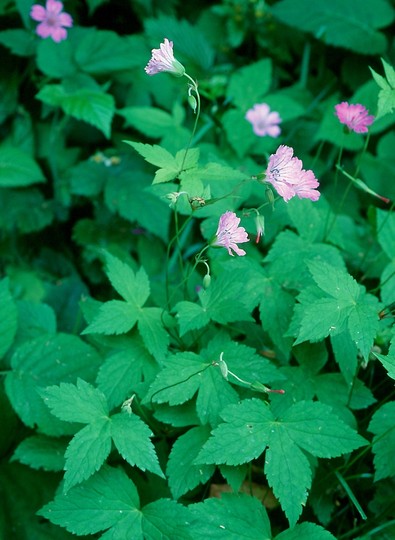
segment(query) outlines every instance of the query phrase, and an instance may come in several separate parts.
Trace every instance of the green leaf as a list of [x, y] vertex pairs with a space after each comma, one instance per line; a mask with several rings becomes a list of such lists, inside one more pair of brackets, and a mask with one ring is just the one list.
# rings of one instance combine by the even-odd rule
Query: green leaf
[[272, 65], [271, 60], [266, 58], [242, 68], [238, 70], [231, 76], [227, 92], [227, 98], [231, 100], [233, 104], [241, 109], [244, 114], [246, 113], [248, 108], [260, 101], [263, 96], [269, 91], [272, 81]]
[[26, 438], [19, 444], [12, 457], [12, 460], [16, 460], [35, 469], [42, 469], [45, 471], [62, 471], [65, 463], [64, 455], [67, 447], [67, 445], [64, 439], [57, 439], [38, 434]]
[[162, 539], [192, 540], [190, 532], [191, 524], [190, 526], [191, 517], [189, 509], [169, 499], [159, 499], [147, 505], [142, 510], [143, 517], [142, 528], [144, 538], [155, 539]]
[[46, 404], [50, 409], [53, 414], [62, 420], [70, 422], [90, 423], [109, 414], [107, 402], [105, 397], [101, 391], [79, 378], [78, 377], [76, 385], [68, 383], [62, 383], [58, 386], [49, 386], [40, 392]]
[[16, 55], [25, 57], [31, 56], [34, 54], [36, 42], [32, 33], [22, 29], [12, 29], [8, 30], [4, 30], [0, 32], [0, 43], [6, 47], [9, 48], [12, 53]]
[[274, 426], [273, 436], [271, 440], [270, 445], [266, 453], [264, 470], [269, 483], [277, 497], [289, 521], [290, 526], [294, 526], [298, 519], [306, 502], [308, 495], [308, 488], [311, 486], [312, 474], [309, 462], [306, 456], [292, 440], [284, 427], [280, 424], [279, 426]]
[[153, 435], [148, 427], [138, 416], [126, 412], [122, 412], [111, 417], [111, 435], [117, 449], [123, 458], [131, 465], [136, 466], [143, 471], [148, 470], [164, 479], [164, 475], [160, 468], [153, 444], [150, 439]]
[[179, 125], [175, 118], [166, 111], [158, 108], [150, 107], [137, 107], [133, 106], [124, 108], [117, 111], [120, 115], [124, 117], [126, 126], [134, 127], [148, 137], [159, 138], [163, 137], [175, 127]]
[[284, 425], [290, 438], [303, 449], [318, 457], [330, 458], [339, 456], [345, 453], [348, 453], [366, 444], [367, 441], [346, 424], [332, 412], [332, 408], [320, 402], [299, 401], [288, 409], [281, 418], [282, 425]]
[[41, 170], [35, 161], [26, 153], [20, 149], [6, 146], [0, 147], [0, 187], [24, 187], [39, 182], [45, 182], [45, 178]]
[[[0, 193], [0, 228], [5, 231], [9, 232], [17, 230], [23, 233], [31, 233], [42, 229], [51, 223], [53, 219], [53, 203], [45, 198], [38, 189], [28, 189], [20, 190], [1, 188]], [[18, 175], [20, 171], [14, 171]], [[27, 207], [30, 211], [26, 212]]]
[[383, 77], [377, 73], [371, 68], [370, 69], [374, 79], [381, 89], [378, 98], [378, 111], [376, 117], [378, 119], [387, 114], [391, 114], [395, 106], [395, 69], [383, 59], [381, 59], [384, 67], [386, 78]]
[[213, 474], [215, 469], [215, 465], [195, 465], [194, 461], [203, 445], [208, 439], [210, 432], [207, 426], [199, 426], [191, 429], [179, 437], [173, 445], [169, 458], [167, 466], [166, 473], [169, 479], [169, 484], [173, 497], [177, 499], [200, 484], [207, 482]]
[[269, 442], [271, 430], [271, 422], [274, 422], [274, 418], [268, 406], [258, 399], [249, 399], [237, 404], [231, 404], [222, 411], [221, 416], [225, 421], [212, 431], [212, 436], [203, 447], [197, 458], [197, 463], [239, 465], [256, 459], [262, 454]]
[[16, 333], [18, 324], [17, 315], [17, 309], [14, 301], [9, 289], [9, 278], [5, 278], [0, 281], [0, 358], [6, 353], [14, 340]]
[[107, 252], [105, 255], [107, 267], [106, 270], [106, 274], [115, 290], [129, 303], [137, 308], [143, 306], [148, 298], [150, 293], [149, 279], [145, 271], [142, 267], [135, 273], [130, 266], [123, 262], [119, 259]]
[[38, 392], [41, 388], [63, 382], [76, 382], [77, 375], [87, 381], [92, 381], [96, 376], [97, 370], [102, 360], [95, 350], [76, 336], [65, 334], [50, 335], [46, 334], [23, 344], [16, 349], [11, 359], [11, 365], [12, 371], [6, 375], [5, 384], [7, 394], [13, 407], [25, 424], [30, 427], [38, 425], [43, 433], [50, 435], [56, 435], [63, 434], [66, 427], [51, 414]]
[[174, 156], [169, 152], [165, 149], [158, 145], [152, 145], [146, 144], [130, 141], [123, 141], [133, 147], [147, 162], [152, 164], [158, 167], [171, 170], [176, 170], [177, 168], [176, 162]]
[[148, 350], [157, 361], [161, 362], [167, 355], [169, 343], [169, 334], [166, 330], [164, 325], [168, 316], [162, 308], [156, 307], [145, 307], [138, 313], [138, 330]]
[[134, 47], [134, 40], [124, 36], [120, 36], [114, 32], [106, 30], [99, 30], [95, 28], [89, 28], [82, 39], [80, 39], [75, 51], [75, 61], [80, 68], [87, 73], [95, 75], [107, 75], [122, 70], [129, 70], [136, 66], [136, 51]]
[[306, 522], [298, 524], [274, 537], [274, 540], [337, 540], [330, 532], [325, 530], [319, 525], [313, 523]]
[[395, 379], [395, 355], [391, 352], [386, 356], [375, 352], [373, 351], [374, 356], [380, 361], [383, 366], [387, 371], [390, 378]]
[[64, 492], [66, 492], [75, 485], [78, 484], [92, 476], [103, 464], [110, 452], [111, 448], [111, 431], [109, 418], [98, 418], [94, 421], [86, 426], [77, 433], [70, 442], [65, 454], [66, 461], [65, 465], [64, 486]]
[[133, 394], [142, 380], [152, 380], [157, 371], [157, 365], [152, 357], [148, 352], [142, 341], [137, 335], [133, 335], [131, 338], [127, 337], [124, 346], [111, 352], [100, 368], [97, 379], [97, 386], [106, 396], [108, 403], [110, 409], [121, 404], [125, 399]]
[[73, 48], [69, 39], [63, 40], [62, 42], [56, 43], [51, 39], [41, 39], [37, 47], [37, 67], [47, 76], [60, 79], [61, 78], [73, 75], [76, 71], [77, 67], [73, 58]]
[[387, 26], [394, 20], [394, 14], [389, 4], [383, 0], [366, 0], [359, 2], [357, 6], [353, 0], [334, 0], [329, 3], [324, 0], [317, 0], [313, 6], [309, 0], [283, 0], [275, 4], [271, 10], [274, 16], [286, 24], [304, 31], [311, 32], [317, 37], [322, 39], [326, 44], [343, 47], [364, 54], [380, 54], [386, 50], [386, 38], [377, 29]]
[[52, 502], [46, 505], [39, 511], [40, 515], [48, 519], [53, 523], [64, 527], [70, 532], [77, 535], [94, 534], [114, 527], [122, 522], [129, 527], [129, 535], [138, 538], [142, 538], [141, 531], [141, 514], [138, 510], [139, 504], [139, 499], [136, 487], [131, 480], [122, 469], [117, 469], [105, 466], [82, 486], [78, 486], [70, 489], [67, 494], [59, 493]]
[[49, 105], [56, 107], [61, 107], [65, 114], [86, 122], [92, 125], [102, 132], [106, 138], [110, 137], [112, 120], [115, 110], [115, 102], [113, 96], [102, 91], [100, 88], [96, 89], [91, 88], [67, 89], [62, 85], [50, 84], [52, 85], [46, 85], [37, 93], [36, 98]]
[[194, 518], [191, 525], [193, 538], [197, 540], [204, 537], [216, 540], [271, 540], [272, 537], [270, 527], [270, 523], [265, 509], [260, 500], [245, 494], [237, 494], [223, 493], [221, 498], [208, 498], [203, 502], [192, 505], [189, 508]]
[[390, 260], [395, 259], [395, 216], [390, 212], [379, 209], [376, 210], [377, 222], [377, 235], [379, 244]]
[[137, 321], [138, 315], [138, 310], [136, 307], [129, 303], [117, 300], [111, 300], [101, 305], [97, 314], [93, 320], [82, 333], [85, 334], [96, 333], [108, 335], [117, 334], [122, 334], [127, 332], [133, 328]]
[[180, 327], [180, 338], [189, 331], [201, 329], [210, 322], [210, 317], [206, 310], [201, 305], [187, 301], [179, 301], [174, 308], [177, 314], [176, 316]]
[[374, 455], [373, 459], [375, 468], [375, 482], [395, 475], [395, 464], [393, 457], [395, 446], [395, 428], [393, 420], [395, 413], [395, 402], [391, 401], [381, 406], [374, 414], [369, 425], [369, 431], [374, 433], [372, 450]]

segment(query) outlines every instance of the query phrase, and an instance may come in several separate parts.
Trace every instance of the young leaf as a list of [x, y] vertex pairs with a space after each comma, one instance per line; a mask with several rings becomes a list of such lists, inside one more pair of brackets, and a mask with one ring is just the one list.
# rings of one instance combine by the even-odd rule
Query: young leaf
[[111, 440], [110, 423], [109, 418], [99, 418], [86, 426], [75, 435], [71, 441], [65, 454], [66, 459], [64, 481], [64, 492], [66, 492], [72, 487], [87, 479], [100, 469], [110, 452], [111, 448]]
[[70, 422], [90, 423], [100, 418], [108, 416], [109, 412], [106, 399], [102, 392], [81, 379], [77, 379], [76, 385], [68, 383], [62, 383], [58, 386], [49, 386], [40, 392], [46, 404], [50, 409], [53, 414], [62, 420]]
[[137, 490], [132, 481], [123, 470], [104, 466], [101, 470], [84, 483], [84, 485], [72, 488], [66, 493], [58, 493], [53, 501], [46, 505], [38, 513], [52, 522], [65, 528], [70, 532], [77, 535], [94, 534], [121, 525], [125, 536], [126, 533], [137, 538], [141, 538], [141, 514], [138, 510], [139, 506], [139, 499]]
[[383, 405], [375, 412], [369, 425], [369, 431], [374, 432], [373, 444], [373, 448], [375, 472], [375, 482], [395, 475], [395, 463], [393, 459], [395, 448], [395, 428], [393, 420], [395, 413], [395, 402], [391, 401]]
[[203, 445], [207, 440], [210, 434], [210, 429], [206, 426], [199, 426], [191, 429], [179, 437], [173, 445], [169, 458], [166, 471], [169, 480], [169, 484], [173, 497], [177, 499], [198, 485], [207, 482], [215, 471], [215, 465], [203, 465], [199, 466], [193, 463]]
[[148, 470], [163, 478], [164, 476], [160, 468], [153, 444], [149, 440], [152, 434], [147, 425], [137, 416], [126, 412], [122, 412], [111, 417], [111, 435], [115, 445], [122, 457], [129, 463], [136, 466], [143, 471]]

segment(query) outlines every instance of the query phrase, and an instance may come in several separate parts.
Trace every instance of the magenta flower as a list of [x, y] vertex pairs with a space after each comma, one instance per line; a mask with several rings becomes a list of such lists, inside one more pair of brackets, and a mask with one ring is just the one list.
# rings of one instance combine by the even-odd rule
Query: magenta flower
[[254, 133], [258, 136], [262, 137], [267, 135], [274, 138], [280, 136], [281, 130], [278, 125], [282, 120], [280, 117], [278, 112], [271, 112], [269, 106], [265, 103], [261, 104], [256, 104], [250, 109], [246, 113], [245, 117], [252, 125]]
[[161, 72], [168, 72], [178, 76], [183, 76], [185, 73], [185, 68], [179, 61], [175, 59], [173, 52], [173, 42], [165, 38], [164, 43], [160, 44], [160, 49], [152, 49], [152, 56], [149, 62], [145, 68], [146, 73], [149, 75], [154, 75]]
[[243, 256], [247, 253], [238, 247], [236, 243], [244, 243], [249, 241], [247, 234], [244, 228], [239, 226], [240, 220], [234, 212], [228, 211], [220, 217], [218, 228], [214, 239], [210, 245], [223, 247], [227, 248], [229, 255], [233, 256], [232, 249], [238, 256]]
[[367, 126], [371, 125], [375, 118], [373, 115], [369, 115], [369, 111], [361, 104], [350, 104], [347, 102], [343, 102], [336, 105], [335, 108], [336, 114], [340, 122], [348, 127], [350, 131], [354, 131], [356, 133], [365, 133], [368, 131]]
[[64, 27], [72, 27], [73, 23], [72, 17], [69, 14], [62, 12], [63, 8], [63, 3], [55, 0], [47, 0], [45, 8], [38, 4], [34, 4], [31, 9], [30, 15], [33, 20], [41, 22], [36, 29], [36, 34], [43, 38], [51, 37], [55, 42], [59, 42], [67, 38], [67, 32]]
[[320, 185], [311, 170], [306, 170], [302, 169], [303, 162], [296, 157], [293, 157], [293, 148], [284, 145], [280, 145], [275, 154], [270, 155], [268, 166], [265, 172], [266, 177], [265, 180], [273, 185], [279, 195], [287, 202], [296, 195], [300, 198], [308, 198], [314, 201], [318, 200], [320, 193], [315, 189]]

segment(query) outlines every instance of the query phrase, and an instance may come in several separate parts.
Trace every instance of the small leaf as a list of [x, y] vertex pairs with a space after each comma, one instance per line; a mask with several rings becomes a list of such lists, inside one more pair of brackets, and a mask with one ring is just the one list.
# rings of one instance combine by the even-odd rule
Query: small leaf
[[82, 334], [86, 334], [95, 333], [109, 335], [126, 333], [133, 328], [137, 321], [138, 313], [138, 309], [136, 307], [129, 303], [117, 300], [111, 300], [101, 305], [97, 314], [87, 328], [85, 328]]
[[48, 437], [44, 435], [38, 434], [26, 438], [19, 444], [12, 457], [12, 460], [16, 460], [35, 469], [42, 469], [45, 471], [62, 471], [64, 467], [65, 461], [64, 456], [67, 446], [65, 439], [57, 439]]
[[138, 312], [138, 330], [148, 350], [157, 361], [161, 362], [167, 356], [169, 341], [169, 335], [164, 325], [164, 322], [168, 316], [162, 308], [156, 307], [145, 307]]
[[39, 182], [45, 182], [45, 178], [41, 170], [35, 161], [26, 153], [20, 149], [6, 146], [0, 147], [0, 187], [24, 187]]
[[375, 412], [369, 425], [369, 431], [374, 433], [372, 450], [374, 455], [375, 477], [375, 482], [395, 475], [395, 464], [393, 457], [395, 446], [395, 428], [393, 420], [395, 413], [395, 402], [391, 401], [383, 405]]
[[145, 271], [142, 267], [135, 273], [130, 266], [123, 262], [119, 259], [109, 253], [105, 254], [107, 266], [106, 274], [115, 290], [124, 298], [124, 300], [136, 307], [142, 307], [148, 298], [150, 293], [149, 279]]

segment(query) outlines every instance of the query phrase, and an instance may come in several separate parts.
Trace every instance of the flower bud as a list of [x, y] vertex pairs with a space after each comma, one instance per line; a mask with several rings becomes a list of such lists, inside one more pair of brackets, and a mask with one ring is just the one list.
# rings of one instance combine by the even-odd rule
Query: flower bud
[[203, 288], [206, 289], [210, 286], [211, 281], [211, 277], [209, 273], [207, 273], [203, 278]]
[[273, 192], [268, 185], [266, 188], [266, 197], [269, 203], [271, 204], [272, 208], [273, 210], [274, 208], [274, 196]]
[[194, 113], [196, 113], [197, 105], [197, 101], [195, 97], [194, 96], [190, 94], [188, 97], [188, 102]]
[[226, 380], [228, 376], [228, 368], [226, 363], [223, 359], [223, 352], [221, 352], [219, 361], [219, 365], [221, 372], [222, 375]]
[[265, 225], [264, 215], [257, 214], [255, 217], [255, 223], [257, 232], [256, 243], [259, 243], [261, 236], [264, 235]]

